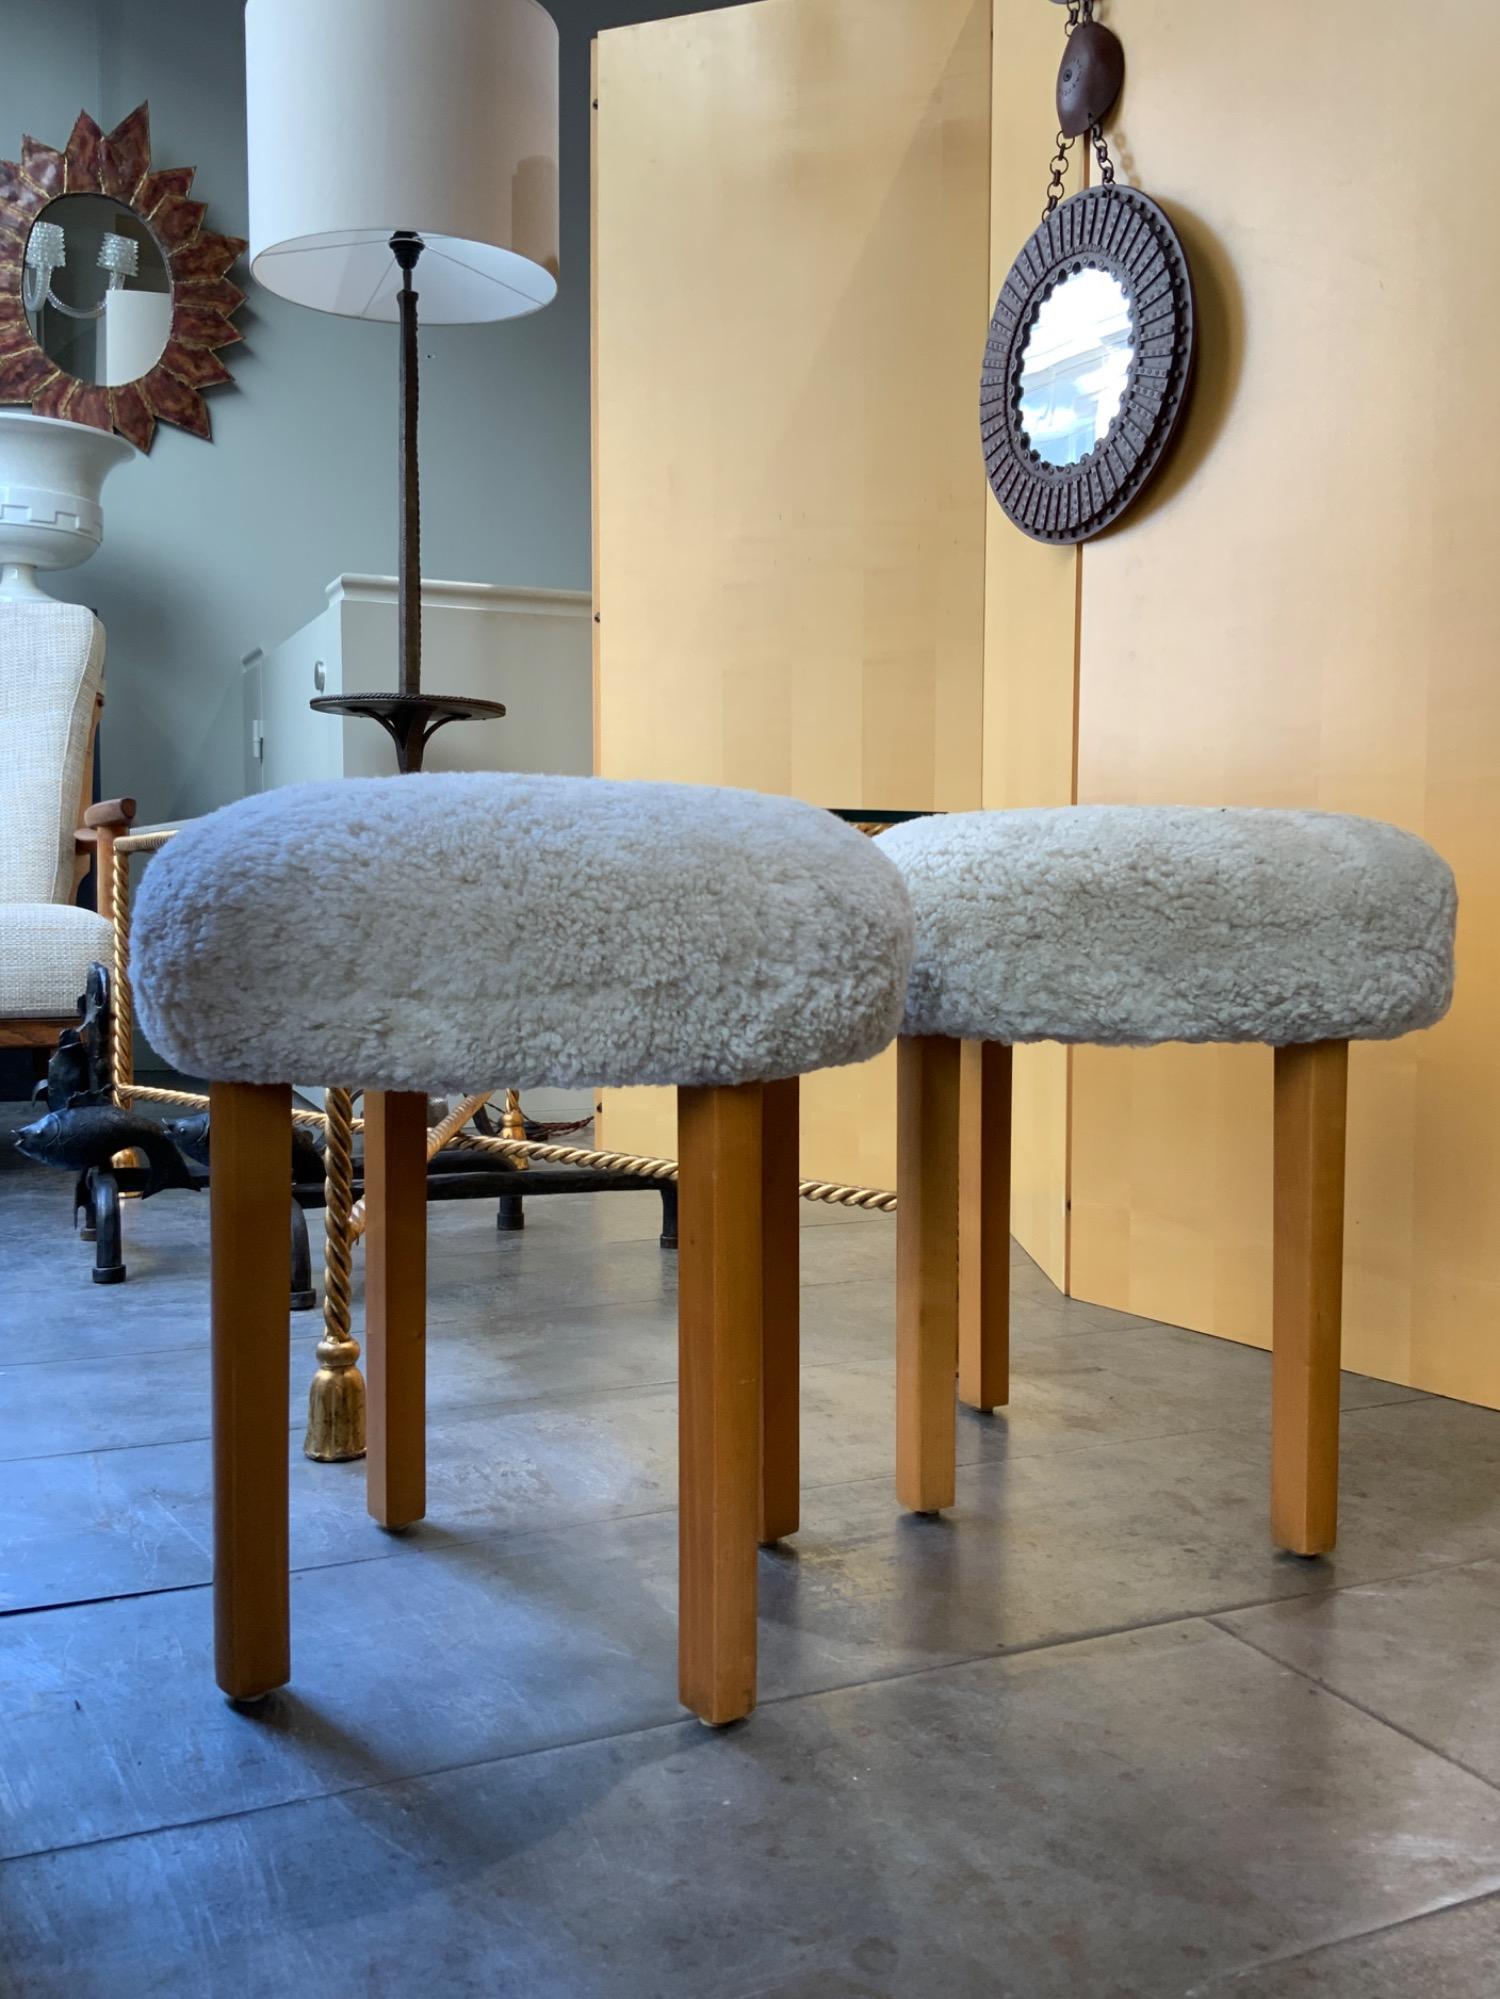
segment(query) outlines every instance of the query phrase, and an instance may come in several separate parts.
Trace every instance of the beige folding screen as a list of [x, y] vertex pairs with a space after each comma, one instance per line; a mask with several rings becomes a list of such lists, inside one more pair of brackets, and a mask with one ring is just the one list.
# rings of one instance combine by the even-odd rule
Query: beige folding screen
[[[1351, 1366], [1500, 1407], [1500, 1036], [1500, 595], [1493, 587], [1491, 476], [1500, 448], [1491, 351], [1500, 298], [1487, 177], [1439, 170], [1451, 147], [1453, 46], [1476, 75], [1500, 60], [1500, 11], [1463, 0], [1383, 10], [1374, 35], [1367, 0], [1261, 0], [1253, 8], [1142, 0], [1116, 10], [1129, 76], [1111, 139], [1123, 173], [1165, 203], [1184, 236], [1197, 279], [1202, 354], [1196, 396], [1174, 461], [1120, 528], [1079, 553], [1039, 548], [1013, 531], [985, 492], [977, 442], [977, 369], [993, 292], [1043, 206], [1063, 11], [1032, 0], [758, 0], [758, 4], [605, 34], [598, 43], [596, 397], [599, 768], [606, 773], [759, 785], [839, 806], [956, 807], [1123, 800], [1319, 805], [1386, 817], [1429, 836], [1457, 867], [1461, 894], [1458, 1005], [1433, 1033], [1354, 1051], [1345, 1324]], [[1038, 1051], [1016, 1060], [1015, 1233], [1075, 1295], [1254, 1343], [1269, 1329], [1270, 1073], [1264, 1050]], [[884, 1068], [812, 1092], [804, 1165], [817, 1174], [891, 1185], [892, 1082]], [[667, 1113], [628, 1096], [605, 1113], [610, 1142], [670, 1151]], [[1381, 146], [1328, 146], [1328, 78], [1380, 122]]]

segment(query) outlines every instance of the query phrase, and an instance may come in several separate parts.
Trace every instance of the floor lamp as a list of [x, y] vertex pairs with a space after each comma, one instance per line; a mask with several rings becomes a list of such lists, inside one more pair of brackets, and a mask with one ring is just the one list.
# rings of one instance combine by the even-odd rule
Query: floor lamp
[[246, 11], [247, 115], [251, 270], [257, 282], [288, 300], [344, 317], [399, 322], [399, 686], [394, 692], [329, 695], [311, 702], [316, 711], [373, 718], [391, 734], [401, 772], [419, 770], [430, 735], [449, 721], [503, 716], [501, 703], [425, 692], [421, 683], [421, 589], [418, 454], [418, 275], [423, 324], [473, 323], [521, 316], [548, 304], [556, 294], [558, 263], [558, 33], [538, 0], [248, 0]]

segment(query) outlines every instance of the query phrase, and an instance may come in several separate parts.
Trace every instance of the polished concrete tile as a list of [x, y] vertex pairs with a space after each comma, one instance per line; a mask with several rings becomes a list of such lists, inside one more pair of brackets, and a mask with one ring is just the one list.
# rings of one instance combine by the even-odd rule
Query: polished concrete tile
[[1500, 1783], [1500, 1562], [1491, 1561], [1405, 1577], [1378, 1585], [1340, 1590], [1311, 1604], [1271, 1606], [1226, 1617], [1225, 1628], [1494, 1782]]
[[63, 1455], [0, 1464], [0, 1613], [70, 1603], [130, 1592], [174, 1588], [205, 1581], [211, 1571], [206, 1543], [193, 1524], [194, 1511], [205, 1523], [209, 1455], [205, 1442], [150, 1451]]
[[901, 1516], [892, 1497], [892, 1219], [810, 1207], [803, 1212], [803, 1530], [760, 1561], [762, 1708], [748, 1727], [716, 1737], [681, 1719], [675, 1700], [675, 1258], [659, 1249], [655, 1197], [532, 1198], [524, 1232], [497, 1234], [487, 1203], [430, 1208], [430, 1517], [404, 1536], [383, 1535], [364, 1514], [362, 1466], [312, 1466], [298, 1448], [318, 1316], [288, 1316], [295, 1683], [251, 1718], [222, 1704], [210, 1679], [206, 1204], [180, 1194], [132, 1205], [125, 1222], [131, 1282], [100, 1291], [68, 1226], [66, 1182], [0, 1149], [0, 1853], [0, 1992], [265, 1994], [314, 1978], [330, 1994], [436, 1993], [985, 1996], [1167, 1999], [1190, 1992], [1282, 1999], [1305, 1990], [1476, 1999], [1493, 1903], [1425, 1914], [1500, 1886], [1500, 1734], [1490, 1723], [1500, 1546], [1500, 1416], [1346, 1375], [1340, 1549], [1311, 1564], [1277, 1556], [1266, 1541], [1267, 1357], [1063, 1298], [1019, 1250], [1013, 1257], [1015, 1396], [993, 1419], [959, 1413], [959, 1503], [940, 1521]]
[[[363, 1517], [357, 1467], [338, 1480], [348, 1511], [335, 1522], [326, 1484], [312, 1525], [298, 1511], [294, 1557], [320, 1552], [324, 1565], [299, 1574], [293, 1591], [294, 1690], [277, 1701], [290, 1739], [284, 1755], [246, 1759], [246, 1745], [266, 1742], [212, 1696], [206, 1590], [0, 1619], [0, 1683], [21, 1690], [16, 1705], [1, 1715], [10, 1783], [31, 1846], [173, 1823], [206, 1788], [227, 1809], [243, 1809], [364, 1780], [341, 1760], [350, 1743], [383, 1755], [390, 1776], [672, 1719], [676, 1543], [669, 1411], [653, 1447], [632, 1431], [605, 1448], [581, 1411], [575, 1431], [550, 1409], [543, 1430], [512, 1430], [484, 1471], [473, 1439], [444, 1438], [429, 1520], [402, 1537], [386, 1536]], [[900, 1515], [885, 1477], [808, 1490], [798, 1538], [761, 1558], [762, 1685], [767, 1696], [872, 1680], [1016, 1648], [1050, 1645], [1104, 1631], [1326, 1591], [1336, 1582], [1390, 1572], [1390, 1515], [1351, 1529], [1335, 1563], [1304, 1563], [1276, 1556], [1265, 1541], [1263, 1473], [1254, 1450], [1232, 1432], [1186, 1436], [1168, 1462], [1151, 1440], [1070, 1453], [983, 1462], [961, 1471], [958, 1506], [941, 1520]], [[573, 1508], [595, 1502], [598, 1516], [556, 1528], [563, 1479]], [[203, 1504], [187, 1517], [201, 1543], [195, 1580], [206, 1580], [208, 1518]], [[299, 1489], [313, 1490], [322, 1467], [305, 1466]], [[65, 1671], [58, 1667], [59, 1621], [66, 1619]], [[605, 1483], [587, 1494], [576, 1467]], [[99, 1741], [115, 1746], [109, 1761], [90, 1753]], [[338, 1717], [331, 1753], [321, 1731]]]
[[1440, 1909], [1404, 1923], [1272, 1964], [1195, 1985], [1187, 1999], [1492, 1999], [1500, 1990], [1500, 1898], [1493, 1896]]
[[[439, 1373], [428, 1419], [429, 1521], [402, 1542], [380, 1534], [364, 1513], [363, 1465], [315, 1466], [301, 1455], [301, 1405], [288, 1406], [293, 1565], [378, 1559], [440, 1533], [468, 1540], [673, 1507], [676, 1500], [677, 1407], [675, 1381], [625, 1389], [600, 1380], [597, 1345], [573, 1366], [570, 1393], [504, 1399], [480, 1394], [467, 1404], [447, 1373]], [[187, 1382], [172, 1374], [158, 1382], [163, 1443], [132, 1449], [99, 1449], [39, 1459], [0, 1461], [0, 1510], [8, 1500], [17, 1531], [0, 1544], [0, 1611], [206, 1581], [211, 1533], [208, 1438], [173, 1436], [179, 1425], [202, 1430], [208, 1410], [207, 1363], [195, 1355]], [[819, 1367], [803, 1376], [803, 1479], [808, 1488], [869, 1479], [879, 1485], [870, 1502], [893, 1515], [894, 1390], [886, 1375]], [[971, 1423], [960, 1431], [959, 1459], [966, 1464], [1005, 1453], [1005, 1435], [990, 1425]], [[123, 1399], [132, 1411], [151, 1406], [144, 1390]], [[292, 1370], [299, 1385], [307, 1379], [306, 1361], [298, 1355]]]
[[[1500, 1883], [1500, 1801], [1488, 1787], [1207, 1626], [1187, 1625], [764, 1706], [749, 1727], [718, 1735], [682, 1723], [102, 1845], [15, 1862], [3, 1872], [10, 1974], [24, 1992], [266, 1993], [306, 1984], [334, 1995], [401, 1992], [656, 1995], [741, 1999], [785, 1991], [1076, 1999], [1078, 1993], [1168, 1999], [1218, 1975], [1383, 1926]], [[357, 1769], [362, 1754], [331, 1713], [324, 1753]]]

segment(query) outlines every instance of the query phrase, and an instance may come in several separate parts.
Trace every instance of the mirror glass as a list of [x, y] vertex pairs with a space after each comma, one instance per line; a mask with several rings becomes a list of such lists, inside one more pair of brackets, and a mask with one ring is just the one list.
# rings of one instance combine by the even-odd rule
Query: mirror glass
[[1041, 305], [1022, 358], [1020, 418], [1031, 448], [1045, 461], [1058, 467], [1079, 463], [1104, 439], [1121, 406], [1134, 350], [1129, 300], [1119, 281], [1104, 270], [1090, 268], [1069, 275], [1051, 291]]
[[58, 197], [39, 213], [28, 235], [23, 283], [26, 317], [38, 344], [50, 360], [74, 378], [94, 385], [121, 386], [149, 374], [166, 348], [172, 317], [171, 276], [164, 252], [148, 225], [127, 205], [106, 195], [82, 193]]

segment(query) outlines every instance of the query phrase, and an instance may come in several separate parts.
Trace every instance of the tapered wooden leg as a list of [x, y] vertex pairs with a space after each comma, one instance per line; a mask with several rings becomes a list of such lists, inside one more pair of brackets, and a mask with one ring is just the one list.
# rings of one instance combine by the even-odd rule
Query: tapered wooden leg
[[1316, 1555], [1334, 1548], [1337, 1510], [1347, 1057], [1346, 1041], [1277, 1048], [1275, 1056], [1274, 1296], [1271, 1527], [1277, 1545], [1300, 1555]]
[[760, 1084], [679, 1090], [679, 1315], [680, 1699], [706, 1723], [723, 1724], [746, 1715], [755, 1703], [757, 1544], [761, 1424], [763, 1091]]
[[291, 1188], [290, 1088], [213, 1083], [210, 1088], [212, 1163], [210, 1178], [215, 1662], [217, 1683], [232, 1700], [254, 1700], [290, 1678], [288, 1512], [289, 1397], [287, 1372], [290, 1253], [287, 1212]]
[[897, 1375], [897, 1492], [900, 1503], [912, 1511], [933, 1512], [953, 1504], [955, 1497], [955, 1379], [958, 1341], [959, 1155], [960, 1043], [939, 1037], [914, 1037], [898, 1042]]
[[427, 1098], [419, 1093], [366, 1092], [364, 1140], [365, 1196], [367, 1447], [367, 1510], [383, 1527], [397, 1530], [422, 1518], [425, 1512], [425, 1395]]
[[1009, 1401], [1011, 1108], [1012, 1052], [1008, 1045], [966, 1041], [962, 1046], [960, 1095], [959, 1400], [984, 1414]]
[[763, 1341], [762, 1356], [760, 1541], [766, 1545], [796, 1533], [799, 1524], [800, 1464], [799, 1080], [794, 1078], [763, 1085], [762, 1191], [762, 1269]]

